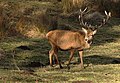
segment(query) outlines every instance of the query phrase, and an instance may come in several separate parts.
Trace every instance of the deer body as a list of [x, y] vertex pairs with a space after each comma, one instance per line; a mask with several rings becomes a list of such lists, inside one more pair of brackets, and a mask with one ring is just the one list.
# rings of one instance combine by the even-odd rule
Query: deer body
[[82, 31], [78, 32], [63, 30], [54, 30], [49, 32], [48, 32], [46, 36], [49, 41], [50, 42], [56, 46], [56, 47], [61, 49], [62, 50], [78, 49], [89, 48], [90, 47], [89, 44], [88, 45], [85, 41], [85, 33]]
[[59, 49], [64, 50], [69, 50], [70, 52], [70, 57], [68, 63], [68, 68], [70, 68], [69, 65], [71, 60], [73, 56], [74, 51], [76, 50], [80, 51], [79, 52], [81, 63], [81, 68], [83, 65], [82, 55], [83, 49], [88, 48], [90, 48], [90, 43], [87, 42], [89, 41], [85, 39], [88, 37], [86, 33], [85, 34], [84, 29], [82, 32], [82, 30], [78, 32], [79, 31], [74, 31], [60, 30], [55, 30], [48, 32], [46, 35], [46, 37], [49, 41], [52, 47], [50, 51], [49, 52], [50, 65], [52, 66], [52, 56], [55, 55], [55, 57], [57, 61], [57, 62], [60, 66], [61, 69], [62, 67], [58, 59], [58, 55], [57, 54]]

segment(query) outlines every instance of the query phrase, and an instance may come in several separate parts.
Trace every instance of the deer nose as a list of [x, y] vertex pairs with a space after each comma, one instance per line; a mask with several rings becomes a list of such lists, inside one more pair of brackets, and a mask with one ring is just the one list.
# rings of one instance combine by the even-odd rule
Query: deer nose
[[85, 37], [85, 42], [88, 42], [89, 39], [87, 38], [89, 37]]
[[91, 44], [92, 42], [92, 40], [88, 40], [88, 43]]
[[88, 42], [88, 38], [86, 38], [85, 41]]

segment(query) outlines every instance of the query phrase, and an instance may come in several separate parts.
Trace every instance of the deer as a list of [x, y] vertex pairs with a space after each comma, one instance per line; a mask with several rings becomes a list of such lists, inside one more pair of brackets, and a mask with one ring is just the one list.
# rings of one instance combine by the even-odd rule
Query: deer
[[94, 26], [90, 25], [89, 25], [85, 22], [83, 20], [83, 16], [87, 9], [86, 7], [83, 11], [80, 8], [80, 13], [79, 17], [80, 25], [82, 26], [82, 30], [75, 31], [69, 30], [53, 30], [49, 31], [46, 35], [46, 37], [49, 42], [51, 46], [51, 50], [49, 52], [49, 58], [50, 66], [54, 67], [53, 66], [52, 61], [53, 54], [56, 59], [58, 65], [59, 63], [59, 67], [62, 68], [63, 68], [59, 60], [58, 59], [58, 50], [63, 50], [61, 51], [67, 50], [65, 51], [70, 51], [70, 55], [67, 65], [68, 69], [70, 69], [70, 66], [69, 66], [74, 54], [75, 50], [77, 50], [79, 54], [80, 62], [81, 62], [80, 65], [81, 68], [84, 68], [83, 63], [83, 50], [86, 49], [90, 48], [90, 47], [92, 43], [93, 37], [96, 33], [97, 32], [97, 28], [95, 27], [102, 27], [105, 23], [106, 25], [106, 23], [111, 16], [111, 12], [108, 13], [105, 11], [106, 18], [103, 18], [103, 22], [99, 25]]

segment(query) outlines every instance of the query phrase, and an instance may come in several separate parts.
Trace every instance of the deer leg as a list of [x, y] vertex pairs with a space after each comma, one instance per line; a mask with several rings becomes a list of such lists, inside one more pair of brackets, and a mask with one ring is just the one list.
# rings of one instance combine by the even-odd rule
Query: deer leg
[[67, 66], [69, 71], [70, 67], [70, 65], [69, 67], [71, 60], [72, 60], [75, 49], [71, 49], [70, 52], [70, 56]]
[[52, 57], [54, 53], [54, 50], [52, 48], [49, 52], [49, 56], [50, 66], [52, 66], [53, 68], [52, 61]]
[[58, 49], [55, 49], [54, 52], [55, 57], [57, 62], [57, 65], [58, 63], [61, 69], [63, 68], [61, 65], [60, 61], [58, 59], [58, 54], [57, 56], [58, 52]]
[[49, 56], [50, 66], [54, 67], [53, 66], [52, 62], [53, 64], [52, 60], [53, 60], [54, 49], [57, 49], [54, 47], [56, 47], [53, 43], [49, 41], [51, 45], [52, 48], [51, 49], [49, 52]]
[[83, 54], [83, 50], [79, 50], [79, 55], [81, 63], [80, 62], [80, 67], [83, 68], [83, 57], [82, 59]]

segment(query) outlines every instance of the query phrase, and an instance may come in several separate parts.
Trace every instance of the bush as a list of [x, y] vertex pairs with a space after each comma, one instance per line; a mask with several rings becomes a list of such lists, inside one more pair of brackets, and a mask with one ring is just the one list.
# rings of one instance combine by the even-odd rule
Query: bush
[[[33, 6], [30, 2], [29, 5], [25, 5], [25, 4], [21, 2], [19, 3], [8, 1], [4, 2], [4, 0], [0, 5], [0, 37], [2, 38], [4, 36], [17, 36], [24, 37], [22, 36], [27, 37], [40, 37], [42, 35], [43, 37], [44, 32], [46, 32], [49, 25], [49, 18], [46, 12], [46, 9], [41, 8], [41, 5], [39, 8], [38, 5], [34, 5], [36, 4], [36, 2]], [[23, 6], [24, 5], [26, 6]]]

